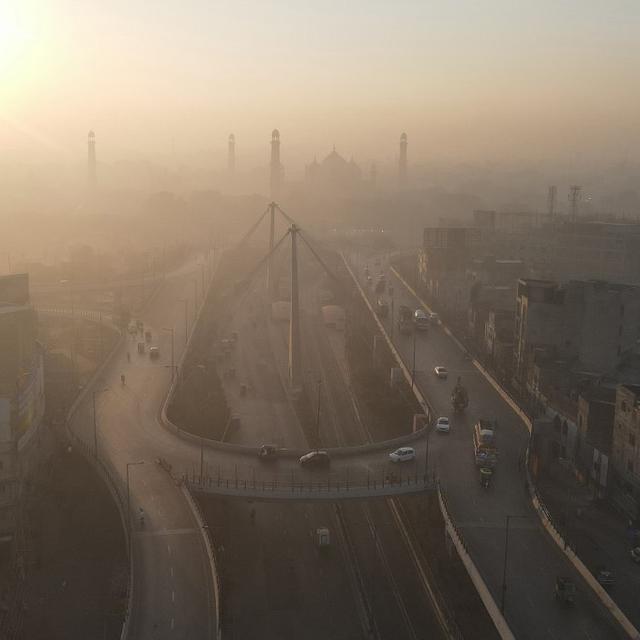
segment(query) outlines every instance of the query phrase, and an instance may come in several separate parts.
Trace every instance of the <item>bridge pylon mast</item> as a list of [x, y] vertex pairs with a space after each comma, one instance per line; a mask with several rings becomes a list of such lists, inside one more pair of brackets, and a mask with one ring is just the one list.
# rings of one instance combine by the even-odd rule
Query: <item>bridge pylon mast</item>
[[298, 229], [296, 225], [292, 224], [290, 228], [291, 242], [291, 296], [290, 319], [289, 350], [289, 360], [288, 365], [290, 389], [295, 390], [301, 386], [301, 352], [300, 329], [299, 304], [298, 273], [297, 250], [297, 239]]
[[277, 206], [275, 202], [271, 202], [269, 205], [270, 219], [269, 244], [269, 256], [267, 264], [267, 279], [266, 283], [267, 287], [267, 295], [268, 301], [272, 299], [274, 290], [275, 288], [273, 280], [273, 252], [274, 244], [275, 222], [275, 211]]

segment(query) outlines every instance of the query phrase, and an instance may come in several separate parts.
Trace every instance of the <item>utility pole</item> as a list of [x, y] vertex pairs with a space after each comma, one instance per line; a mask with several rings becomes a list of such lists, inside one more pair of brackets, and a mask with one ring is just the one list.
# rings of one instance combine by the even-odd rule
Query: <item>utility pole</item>
[[550, 218], [554, 217], [556, 212], [557, 190], [557, 186], [551, 185], [548, 190], [548, 203], [547, 201], [548, 209], [548, 214]]
[[291, 296], [290, 319], [289, 346], [289, 360], [288, 367], [290, 388], [294, 389], [300, 387], [300, 359], [301, 357], [299, 305], [298, 274], [297, 251], [297, 239], [298, 229], [294, 223], [290, 226], [291, 244]]
[[572, 185], [570, 188], [569, 199], [571, 206], [571, 221], [576, 223], [578, 212], [578, 204], [581, 198], [582, 187], [577, 185]]

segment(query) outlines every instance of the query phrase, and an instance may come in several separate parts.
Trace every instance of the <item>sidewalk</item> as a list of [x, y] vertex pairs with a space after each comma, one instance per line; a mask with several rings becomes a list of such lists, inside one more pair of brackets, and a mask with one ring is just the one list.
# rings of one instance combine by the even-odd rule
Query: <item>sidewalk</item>
[[538, 478], [537, 488], [551, 515], [570, 545], [595, 576], [600, 568], [605, 568], [616, 573], [616, 584], [608, 590], [610, 595], [635, 626], [640, 626], [640, 602], [637, 597], [640, 592], [640, 566], [632, 562], [629, 553], [632, 542], [629, 534], [627, 521], [602, 500], [594, 500], [592, 489], [579, 483], [570, 468], [555, 460]]

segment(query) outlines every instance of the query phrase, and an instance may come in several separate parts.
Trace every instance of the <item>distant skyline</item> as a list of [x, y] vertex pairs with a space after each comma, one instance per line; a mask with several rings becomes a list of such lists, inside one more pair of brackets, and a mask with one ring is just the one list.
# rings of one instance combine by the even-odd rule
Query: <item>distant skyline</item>
[[544, 1], [533, 3], [502, 0], [438, 2], [417, 1], [287, 2], [178, 2], [146, 3], [55, 0], [0, 0], [0, 158], [74, 162], [83, 156], [87, 131], [96, 130], [99, 161], [112, 162], [135, 157], [154, 160], [175, 153], [182, 158], [205, 154], [222, 169], [226, 166], [228, 134], [235, 133], [237, 170], [268, 164], [270, 133], [276, 127], [282, 132], [282, 164], [299, 166], [336, 144], [338, 150], [364, 164], [374, 159], [391, 163], [397, 161], [400, 132], [409, 133], [411, 162], [532, 162], [591, 163], [640, 158], [640, 3], [634, 1]]

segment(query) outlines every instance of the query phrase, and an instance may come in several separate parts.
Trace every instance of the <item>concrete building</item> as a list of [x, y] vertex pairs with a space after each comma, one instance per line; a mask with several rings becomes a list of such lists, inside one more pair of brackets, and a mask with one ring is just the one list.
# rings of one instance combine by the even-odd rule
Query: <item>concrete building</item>
[[423, 244], [418, 257], [418, 271], [422, 286], [428, 297], [446, 314], [466, 316], [469, 300], [470, 288], [473, 283], [469, 278], [467, 270], [476, 252], [479, 235], [478, 230], [464, 227], [430, 227], [423, 230]]
[[575, 456], [576, 467], [579, 472], [594, 488], [596, 495], [604, 497], [608, 484], [608, 477], [609, 461], [611, 457], [613, 438], [613, 430], [616, 401], [616, 387], [598, 386], [592, 386], [578, 397], [578, 433], [577, 450]]
[[611, 486], [611, 497], [614, 503], [632, 518], [636, 519], [640, 518], [640, 385], [620, 385], [617, 389], [615, 404], [615, 410], [611, 464], [612, 479]]
[[33, 450], [43, 420], [45, 404], [44, 387], [43, 352], [37, 341], [37, 320], [35, 312], [28, 302], [28, 275], [20, 275], [0, 277], [0, 539], [10, 540], [15, 529], [22, 484], [31, 463]]
[[596, 281], [572, 281], [564, 285], [549, 281], [520, 279], [517, 291], [514, 342], [514, 382], [523, 391], [535, 359], [562, 359], [579, 364], [581, 369], [602, 374], [611, 374], [634, 351], [640, 332], [640, 287]]

